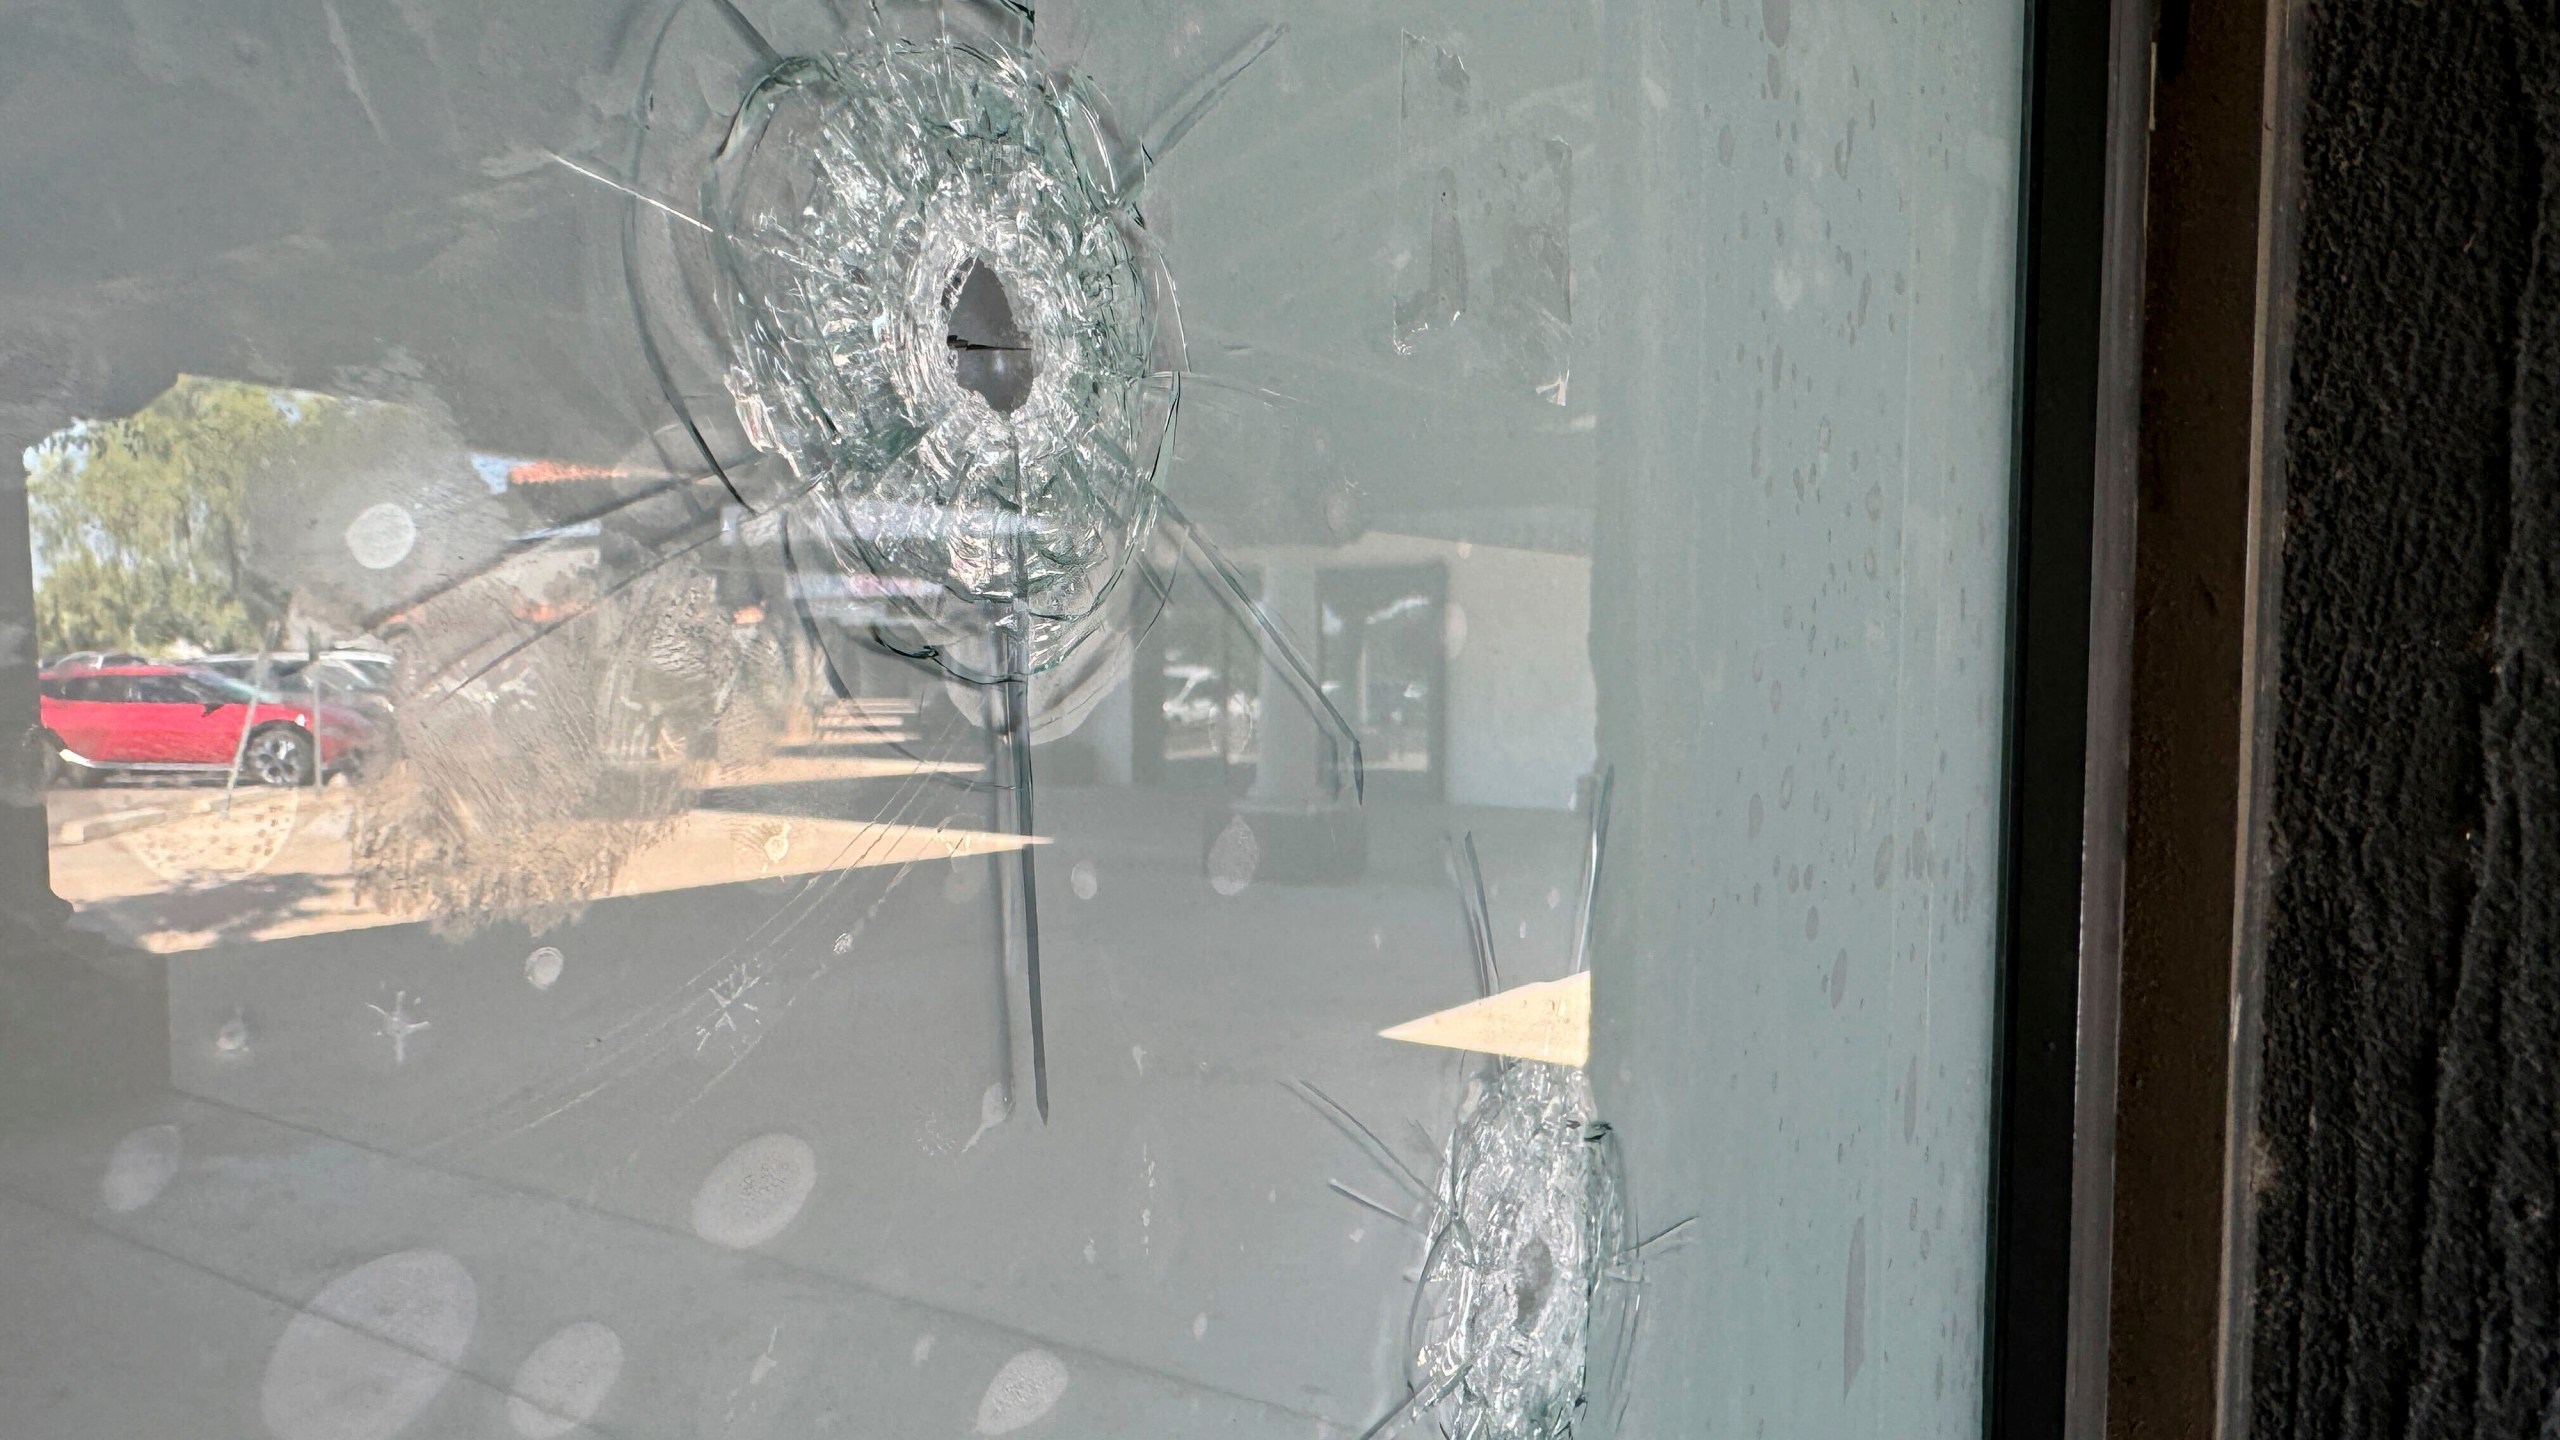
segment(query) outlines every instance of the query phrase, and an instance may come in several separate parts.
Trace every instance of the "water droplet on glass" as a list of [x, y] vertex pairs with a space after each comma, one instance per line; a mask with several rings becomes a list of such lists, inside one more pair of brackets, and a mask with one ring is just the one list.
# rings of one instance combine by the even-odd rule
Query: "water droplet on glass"
[[1077, 862], [1071, 870], [1070, 879], [1073, 892], [1081, 900], [1092, 900], [1098, 892], [1098, 870], [1090, 859]]
[[241, 1056], [247, 1053], [250, 1043], [250, 1032], [242, 1013], [235, 1009], [235, 1014], [219, 1028], [214, 1039], [214, 1046], [218, 1054], [228, 1056]]
[[910, 1359], [912, 1367], [921, 1368], [929, 1359], [935, 1345], [935, 1335], [928, 1333], [919, 1336], [912, 1347]]
[[525, 960], [524, 973], [526, 981], [538, 991], [547, 991], [555, 985], [561, 976], [565, 961], [564, 955], [557, 947], [546, 945], [532, 951]]

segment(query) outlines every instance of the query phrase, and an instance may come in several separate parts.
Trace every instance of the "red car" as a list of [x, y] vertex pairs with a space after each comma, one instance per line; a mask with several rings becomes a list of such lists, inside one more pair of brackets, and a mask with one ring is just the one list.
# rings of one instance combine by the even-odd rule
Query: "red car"
[[243, 778], [267, 785], [305, 784], [320, 776], [355, 768], [372, 736], [369, 720], [350, 708], [295, 702], [208, 670], [171, 665], [130, 665], [46, 672], [39, 676], [41, 722], [55, 757], [76, 784], [113, 772], [225, 774], [237, 763]]

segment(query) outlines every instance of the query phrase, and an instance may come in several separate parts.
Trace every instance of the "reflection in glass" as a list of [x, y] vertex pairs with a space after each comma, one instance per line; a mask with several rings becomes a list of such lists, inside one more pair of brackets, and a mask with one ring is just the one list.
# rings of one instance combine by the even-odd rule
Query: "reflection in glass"
[[1325, 689], [1345, 712], [1363, 744], [1364, 759], [1377, 784], [1405, 787], [1420, 795], [1436, 794], [1441, 780], [1439, 758], [1444, 682], [1444, 642], [1451, 612], [1445, 611], [1445, 572], [1432, 566], [1324, 570], [1319, 577], [1319, 645]]
[[0, 214], [0, 376], [29, 469], [25, 705], [26, 934], [0, 1027], [0, 1325], [26, 1342], [11, 1420], [41, 1436], [832, 1435], [1967, 1433], [1976, 1424], [2007, 416], [2015, 20], [1959, 6], [1619, 5], [1436, 19], [1420, 7], [1194, 7], [676, 0], [589, 6], [137, 4], [54, 17], [27, 204]]

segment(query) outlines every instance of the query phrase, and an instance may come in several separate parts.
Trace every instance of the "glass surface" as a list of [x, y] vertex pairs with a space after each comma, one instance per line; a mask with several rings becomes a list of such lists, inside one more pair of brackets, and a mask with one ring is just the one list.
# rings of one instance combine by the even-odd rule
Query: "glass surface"
[[0, 402], [27, 470], [3, 703], [22, 745], [0, 831], [0, 1411], [12, 1436], [433, 1436], [1974, 1434], [1980, 1428], [2021, 39], [2017, 8], [1946, 0], [1582, 4], [895, 3], [137, 0], [8, 16]]

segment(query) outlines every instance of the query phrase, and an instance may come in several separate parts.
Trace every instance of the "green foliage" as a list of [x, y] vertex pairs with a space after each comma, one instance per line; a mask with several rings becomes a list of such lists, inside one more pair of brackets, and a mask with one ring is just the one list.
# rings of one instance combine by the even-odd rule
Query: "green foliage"
[[255, 648], [260, 630], [238, 562], [243, 501], [258, 473], [344, 424], [346, 401], [241, 382], [183, 376], [168, 390], [130, 418], [78, 424], [51, 437], [34, 451], [29, 494], [38, 579], [35, 597], [40, 647], [47, 656], [87, 648], [159, 653], [185, 643], [213, 650]]

